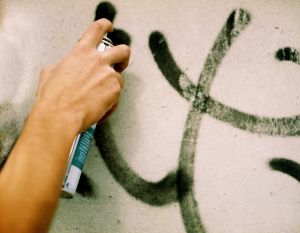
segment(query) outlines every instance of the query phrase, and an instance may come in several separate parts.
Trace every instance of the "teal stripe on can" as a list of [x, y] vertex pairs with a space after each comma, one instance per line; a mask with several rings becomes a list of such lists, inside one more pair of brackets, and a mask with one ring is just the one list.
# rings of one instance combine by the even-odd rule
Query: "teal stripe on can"
[[75, 166], [81, 170], [82, 170], [87, 156], [89, 150], [90, 144], [92, 140], [95, 129], [96, 128], [90, 127], [88, 130], [81, 134], [77, 145], [71, 165]]

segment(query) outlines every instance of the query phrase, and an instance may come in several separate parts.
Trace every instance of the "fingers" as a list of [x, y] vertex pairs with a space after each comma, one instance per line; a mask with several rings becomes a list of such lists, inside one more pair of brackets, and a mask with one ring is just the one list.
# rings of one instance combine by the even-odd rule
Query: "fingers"
[[115, 46], [101, 53], [103, 59], [109, 63], [107, 64], [114, 65], [116, 66], [114, 67], [117, 72], [121, 72], [128, 66], [130, 55], [131, 52], [129, 47], [125, 45], [117, 45], [119, 46]]
[[[94, 22], [86, 31], [79, 42], [79, 46], [82, 45], [87, 46], [91, 48], [97, 48], [105, 34], [112, 31], [112, 23], [108, 20], [103, 18]], [[130, 49], [128, 46], [124, 45], [119, 45], [111, 48], [103, 52], [101, 52], [101, 54], [105, 61], [110, 65], [115, 65], [114, 69], [118, 72], [122, 72], [128, 65], [130, 56]]]
[[93, 47], [97, 47], [98, 45], [101, 41], [104, 35], [108, 32], [112, 32], [112, 23], [108, 20], [103, 18], [92, 23], [90, 26], [83, 35], [79, 43], [80, 44], [89, 46]]

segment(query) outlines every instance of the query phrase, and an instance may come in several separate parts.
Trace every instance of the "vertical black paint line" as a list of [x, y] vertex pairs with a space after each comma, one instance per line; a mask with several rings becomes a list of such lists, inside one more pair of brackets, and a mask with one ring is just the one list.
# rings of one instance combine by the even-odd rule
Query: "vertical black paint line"
[[200, 91], [204, 93], [204, 95], [209, 96], [210, 87], [216, 74], [218, 68], [231, 45], [233, 41], [240, 33], [240, 32], [244, 30], [249, 23], [251, 18], [249, 13], [243, 9], [239, 9], [234, 11], [229, 17], [225, 25], [219, 34], [211, 50], [208, 55], [199, 79], [197, 92]]
[[244, 113], [235, 109], [225, 106], [217, 101], [216, 101], [211, 98], [209, 98], [207, 102], [207, 107], [206, 112], [212, 117], [221, 121], [228, 123], [233, 126], [240, 129], [259, 134], [266, 135], [283, 136], [281, 137], [290, 136], [300, 136], [300, 115], [289, 117], [276, 118], [260, 117], [253, 115]]
[[198, 204], [194, 197], [194, 163], [198, 133], [202, 116], [203, 115], [193, 108], [189, 112], [187, 118], [182, 142], [180, 152], [179, 167], [177, 175], [177, 185], [178, 197], [181, 209], [182, 216], [187, 233], [206, 233], [205, 228], [200, 217]]
[[118, 183], [131, 195], [137, 199], [142, 201], [151, 205], [159, 206], [171, 203], [177, 201], [176, 182], [176, 174], [172, 173], [168, 174], [165, 178], [158, 182], [150, 182], [146, 181], [133, 171], [126, 162], [121, 155], [116, 144], [108, 122], [107, 122], [102, 125], [96, 129], [95, 133], [96, 145], [98, 148], [106, 165], [113, 176]]
[[202, 118], [202, 114], [206, 112], [207, 103], [209, 99], [209, 91], [217, 70], [221, 62], [233, 41], [247, 25], [250, 21], [250, 14], [243, 10], [236, 10], [231, 14], [216, 40], [212, 49], [207, 58], [199, 79], [194, 104], [189, 112], [185, 127], [185, 130], [181, 146], [180, 156], [177, 185], [178, 195], [181, 208], [181, 212], [187, 233], [205, 233], [206, 231], [199, 212], [199, 207], [197, 202], [194, 197], [193, 183], [194, 171], [194, 160], [199, 127]]
[[151, 50], [154, 59], [164, 76], [171, 85], [177, 92], [188, 100], [189, 100], [195, 96], [195, 86], [187, 77], [178, 66], [175, 61], [170, 51], [166, 40], [164, 36], [161, 32], [156, 31], [152, 32], [149, 38], [149, 46]]
[[281, 61], [290, 61], [300, 65], [300, 54], [299, 50], [298, 50], [294, 48], [286, 47], [278, 50], [275, 55], [276, 58]]
[[291, 160], [283, 158], [275, 158], [270, 161], [269, 162], [269, 166], [274, 170], [279, 171], [288, 175], [300, 182], [300, 164], [297, 163]]

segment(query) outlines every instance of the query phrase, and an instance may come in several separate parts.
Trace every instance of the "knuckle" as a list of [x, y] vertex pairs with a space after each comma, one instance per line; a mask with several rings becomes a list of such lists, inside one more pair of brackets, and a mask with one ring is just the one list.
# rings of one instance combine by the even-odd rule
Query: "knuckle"
[[88, 43], [84, 42], [80, 42], [82, 43], [79, 43], [75, 50], [76, 51], [80, 53], [86, 54], [87, 53], [90, 51], [90, 47]]
[[112, 80], [111, 89], [114, 95], [115, 94], [117, 96], [119, 96], [121, 92], [121, 88], [122, 89], [120, 84], [117, 79], [114, 79]]

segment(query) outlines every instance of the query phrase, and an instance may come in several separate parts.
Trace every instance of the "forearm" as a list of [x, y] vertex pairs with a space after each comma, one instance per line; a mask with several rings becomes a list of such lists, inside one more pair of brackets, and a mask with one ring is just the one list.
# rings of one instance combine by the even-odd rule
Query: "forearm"
[[77, 131], [77, 129], [70, 119], [55, 119], [57, 116], [47, 116], [39, 110], [34, 109], [27, 119], [25, 126], [1, 174], [0, 183], [0, 232], [45, 232], [48, 228], [58, 201], [61, 186], [67, 163], [69, 151]]
[[32, 112], [29, 116], [20, 136], [3, 169], [0, 174], [0, 232], [29, 233], [35, 232], [40, 233], [47, 231], [56, 207], [64, 174], [66, 169], [69, 151], [77, 133], [83, 131], [106, 115], [107, 112], [112, 112], [119, 101], [120, 93], [124, 83], [121, 73], [128, 65], [130, 50], [126, 45], [119, 45], [100, 53], [96, 49], [105, 33], [112, 31], [112, 25], [107, 19], [100, 19], [91, 25], [75, 47], [58, 64], [46, 67], [41, 71], [37, 95], [37, 99]]

